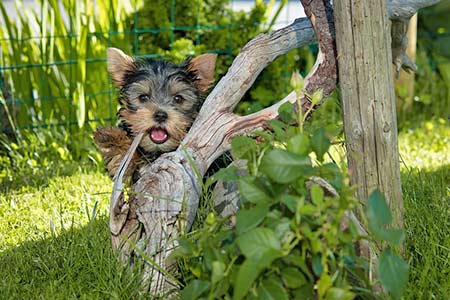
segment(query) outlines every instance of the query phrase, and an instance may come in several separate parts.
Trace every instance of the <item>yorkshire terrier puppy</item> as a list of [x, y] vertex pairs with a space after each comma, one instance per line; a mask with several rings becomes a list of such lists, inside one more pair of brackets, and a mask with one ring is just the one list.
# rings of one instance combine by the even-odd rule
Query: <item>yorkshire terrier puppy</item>
[[146, 132], [124, 176], [132, 176], [134, 182], [139, 176], [139, 170], [142, 166], [152, 162], [163, 153], [175, 150], [187, 133], [199, 111], [205, 94], [213, 81], [216, 59], [216, 54], [207, 54], [201, 55], [180, 64], [174, 64], [164, 61], [157, 61], [149, 59], [138, 59], [128, 56], [120, 50], [115, 48], [109, 48], [107, 52], [107, 62], [108, 70], [113, 81], [120, 91], [119, 103], [120, 107], [118, 113], [119, 125], [115, 127], [98, 129], [94, 135], [94, 140], [102, 155], [109, 175], [113, 178], [118, 170], [119, 165], [136, 135], [141, 132]]

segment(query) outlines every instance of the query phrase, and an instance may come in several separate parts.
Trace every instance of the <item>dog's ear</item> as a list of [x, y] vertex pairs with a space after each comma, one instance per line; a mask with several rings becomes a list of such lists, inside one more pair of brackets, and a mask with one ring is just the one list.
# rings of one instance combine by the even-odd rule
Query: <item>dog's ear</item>
[[107, 48], [107, 67], [111, 77], [113, 81], [116, 86], [121, 87], [125, 84], [125, 77], [126, 73], [133, 72], [135, 69], [134, 59], [130, 56], [126, 55], [122, 50], [115, 48]]
[[192, 72], [196, 75], [194, 83], [197, 88], [202, 92], [207, 91], [214, 80], [214, 75], [216, 62], [217, 58], [217, 54], [210, 54], [206, 54], [200, 55], [192, 59], [188, 63], [188, 71]]

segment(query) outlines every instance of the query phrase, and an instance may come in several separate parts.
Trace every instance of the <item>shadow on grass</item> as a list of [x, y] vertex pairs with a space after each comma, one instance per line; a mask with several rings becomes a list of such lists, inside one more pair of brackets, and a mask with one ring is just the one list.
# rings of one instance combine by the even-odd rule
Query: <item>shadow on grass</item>
[[450, 292], [450, 178], [450, 165], [444, 165], [432, 171], [411, 170], [402, 174], [405, 211], [404, 215], [407, 240], [407, 254], [410, 266], [409, 287], [406, 294], [406, 299], [448, 299]]
[[97, 219], [80, 228], [71, 228], [63, 230], [59, 235], [36, 241], [25, 242], [20, 246], [8, 249], [0, 253], [0, 269], [2, 273], [0, 281], [0, 298], [5, 299], [131, 299], [150, 298], [139, 290], [139, 271], [126, 268], [120, 263], [112, 249], [108, 228], [108, 218], [104, 216]]

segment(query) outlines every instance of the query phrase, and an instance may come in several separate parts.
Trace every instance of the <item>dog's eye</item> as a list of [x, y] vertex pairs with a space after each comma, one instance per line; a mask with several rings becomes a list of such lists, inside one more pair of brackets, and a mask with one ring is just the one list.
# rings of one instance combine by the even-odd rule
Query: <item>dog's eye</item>
[[184, 100], [184, 98], [183, 97], [179, 95], [175, 95], [173, 98], [174, 102], [178, 104], [182, 103]]
[[150, 100], [149, 96], [145, 94], [143, 94], [139, 96], [139, 100], [142, 102], [146, 102]]

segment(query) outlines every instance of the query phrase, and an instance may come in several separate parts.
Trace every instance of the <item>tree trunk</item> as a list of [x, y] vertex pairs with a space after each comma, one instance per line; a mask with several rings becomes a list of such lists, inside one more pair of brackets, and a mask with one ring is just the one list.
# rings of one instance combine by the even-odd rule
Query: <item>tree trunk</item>
[[390, 25], [384, 0], [363, 1], [355, 0], [341, 0], [335, 2], [336, 37], [338, 52], [338, 61], [344, 120], [344, 124], [347, 147], [347, 154], [351, 183], [356, 189], [356, 196], [364, 204], [373, 190], [379, 188], [385, 196], [393, 212], [396, 224], [401, 227], [403, 223], [403, 207], [400, 178], [397, 127], [393, 82]]

